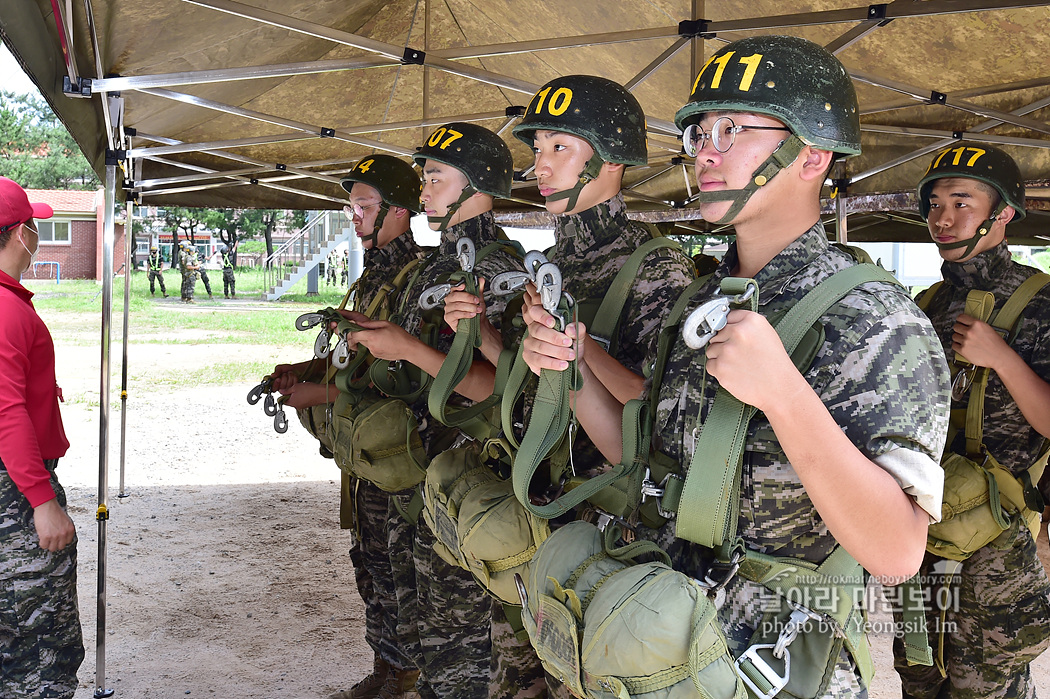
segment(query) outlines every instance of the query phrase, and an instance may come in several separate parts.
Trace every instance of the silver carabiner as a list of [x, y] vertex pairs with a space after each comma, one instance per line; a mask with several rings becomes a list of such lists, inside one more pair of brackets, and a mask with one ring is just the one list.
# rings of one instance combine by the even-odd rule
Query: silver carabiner
[[492, 278], [491, 287], [492, 293], [499, 296], [504, 296], [509, 295], [525, 287], [526, 283], [532, 280], [532, 275], [526, 272], [513, 270], [499, 273]]
[[285, 433], [288, 429], [288, 422], [282, 407], [274, 417], [274, 428], [277, 433]]
[[424, 290], [418, 301], [419, 307], [424, 310], [429, 310], [440, 305], [452, 290], [452, 285], [447, 283], [432, 286]]
[[719, 331], [725, 327], [730, 309], [730, 297], [718, 296], [702, 304], [689, 314], [684, 322], [682, 332], [683, 339], [690, 348], [696, 350], [702, 349]]
[[331, 332], [327, 327], [323, 327], [318, 335], [314, 345], [314, 351], [315, 357], [322, 359], [326, 358], [329, 354], [331, 350], [329, 345], [331, 337]]
[[339, 369], [344, 369], [350, 364], [351, 351], [345, 336], [342, 336], [333, 349], [331, 361], [332, 365]]
[[462, 272], [472, 272], [474, 268], [476, 259], [476, 248], [473, 241], [470, 238], [462, 237], [457, 240], [456, 247], [456, 252]]
[[538, 251], [531, 251], [525, 254], [523, 262], [526, 271], [534, 282], [538, 268], [544, 264], [548, 263], [548, 260], [542, 252]]
[[976, 364], [969, 367], [961, 368], [953, 379], [952, 384], [951, 396], [953, 400], [960, 401], [964, 398], [971, 385], [976, 374], [977, 368]]
[[541, 265], [536, 271], [535, 282], [541, 298], [541, 303], [545, 310], [552, 315], [556, 315], [562, 294], [562, 276], [559, 268], [556, 264], [548, 262]]
[[308, 313], [305, 313], [296, 318], [295, 325], [296, 329], [300, 331], [304, 331], [316, 326], [324, 322], [326, 318], [326, 314], [318, 312], [312, 312]]

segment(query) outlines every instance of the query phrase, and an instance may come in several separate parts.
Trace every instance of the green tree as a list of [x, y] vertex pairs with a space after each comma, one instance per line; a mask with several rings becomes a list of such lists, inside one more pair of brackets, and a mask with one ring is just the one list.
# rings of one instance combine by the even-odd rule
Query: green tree
[[0, 174], [16, 181], [24, 187], [38, 189], [96, 189], [99, 185], [99, 181], [70, 134], [41, 97], [31, 94], [17, 94], [7, 91], [0, 93]]

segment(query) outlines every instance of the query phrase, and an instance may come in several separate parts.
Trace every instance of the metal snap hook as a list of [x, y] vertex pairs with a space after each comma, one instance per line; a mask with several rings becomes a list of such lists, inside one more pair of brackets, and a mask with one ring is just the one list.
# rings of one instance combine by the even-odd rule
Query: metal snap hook
[[262, 398], [263, 394], [271, 392], [271, 389], [273, 381], [272, 377], [268, 376], [256, 386], [250, 390], [247, 396], [247, 402], [251, 405], [256, 405]]
[[277, 405], [272, 393], [268, 393], [264, 401], [263, 406], [264, 413], [268, 416], [274, 416], [278, 411]]
[[474, 268], [476, 259], [476, 248], [473, 241], [466, 237], [462, 237], [457, 240], [456, 247], [456, 252], [462, 272], [472, 272]]
[[427, 288], [420, 297], [418, 303], [419, 307], [424, 310], [429, 310], [440, 305], [452, 290], [452, 284], [444, 283]]
[[319, 312], [309, 312], [301, 315], [296, 319], [295, 324], [296, 329], [300, 331], [304, 331], [323, 323], [327, 315]]
[[696, 350], [702, 349], [719, 331], [725, 327], [730, 309], [730, 301], [728, 297], [719, 296], [702, 304], [689, 314], [684, 322], [682, 332], [683, 339], [690, 348]]
[[319, 333], [314, 344], [314, 351], [315, 357], [322, 359], [326, 358], [329, 354], [331, 350], [329, 344], [331, 337], [331, 331], [325, 326]]
[[526, 272], [512, 270], [500, 273], [496, 275], [492, 278], [491, 289], [494, 294], [501, 296], [509, 295], [525, 287], [526, 283], [532, 280], [532, 275]]
[[288, 429], [288, 422], [282, 408], [274, 415], [274, 428], [277, 433], [285, 433]]
[[541, 265], [536, 271], [536, 284], [541, 296], [541, 302], [545, 310], [556, 316], [562, 293], [562, 276], [559, 268], [555, 264], [548, 262]]
[[544, 264], [548, 263], [548, 260], [542, 252], [538, 251], [531, 251], [525, 254], [523, 262], [526, 271], [535, 282], [537, 269]]
[[352, 354], [345, 336], [341, 336], [332, 353], [332, 365], [339, 369], [344, 369], [349, 365]]

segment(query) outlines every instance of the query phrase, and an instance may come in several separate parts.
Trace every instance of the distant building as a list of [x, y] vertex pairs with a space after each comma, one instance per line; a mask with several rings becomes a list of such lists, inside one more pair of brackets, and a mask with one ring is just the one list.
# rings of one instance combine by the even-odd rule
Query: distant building
[[[102, 279], [102, 265], [105, 197], [102, 188], [96, 191], [26, 190], [30, 201], [50, 204], [54, 211], [54, 217], [46, 220], [38, 220], [40, 244], [34, 267], [27, 271], [23, 278], [53, 278], [58, 272], [63, 279]], [[124, 230], [123, 219], [119, 219], [115, 224], [115, 236], [113, 268], [115, 273], [120, 270], [124, 260]]]

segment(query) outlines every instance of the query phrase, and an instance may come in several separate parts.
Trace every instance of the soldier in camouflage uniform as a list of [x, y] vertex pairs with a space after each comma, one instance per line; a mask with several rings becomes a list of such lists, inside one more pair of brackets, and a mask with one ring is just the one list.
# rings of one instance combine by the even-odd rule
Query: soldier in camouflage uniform
[[[416, 629], [398, 628], [398, 600], [388, 548], [387, 524], [390, 495], [368, 481], [351, 477], [344, 472], [341, 476], [340, 523], [342, 528], [355, 530], [354, 543], [350, 553], [355, 568], [355, 580], [366, 609], [366, 639], [375, 654], [373, 672], [349, 689], [333, 693], [329, 699], [369, 699], [373, 697], [410, 697], [418, 675], [419, 639]], [[383, 286], [388, 285], [404, 267], [422, 255], [409, 230], [410, 212], [418, 208], [419, 182], [415, 171], [406, 163], [390, 156], [378, 155], [365, 160], [367, 176], [359, 172], [344, 182], [354, 206], [346, 208], [364, 248], [364, 272], [356, 284], [354, 307], [362, 310], [369, 307]], [[324, 377], [310, 361], [297, 365], [278, 364], [274, 371], [276, 389], [289, 396], [288, 405], [307, 411], [311, 406], [334, 402], [337, 391], [334, 384], [324, 385], [317, 383]], [[377, 222], [380, 204], [384, 200], [392, 206], [383, 220]], [[334, 283], [336, 254], [331, 253], [327, 272]], [[394, 299], [387, 299], [387, 311], [392, 311]]]
[[[768, 319], [792, 307], [823, 279], [855, 263], [852, 257], [830, 247], [819, 217], [819, 190], [835, 157], [860, 153], [860, 134], [854, 89], [847, 73], [835, 57], [814, 43], [790, 37], [765, 36], [740, 40], [721, 48], [698, 75], [690, 102], [675, 115], [688, 154], [693, 155], [704, 219], [735, 226], [736, 239], [712, 277], [701, 284], [687, 307], [691, 310], [718, 293], [723, 277], [752, 278], [758, 285], [758, 313], [737, 309], [704, 349], [689, 349], [680, 334], [674, 338], [661, 376], [652, 446], [676, 460], [681, 468], [724, 468], [693, 454], [719, 388], [759, 410], [748, 426], [743, 456], [737, 535], [744, 550], [819, 562], [840, 545], [873, 575], [892, 582], [910, 577], [921, 563], [929, 520], [939, 517], [942, 475], [938, 462], [947, 423], [948, 376], [940, 344], [929, 323], [901, 287], [885, 282], [866, 282], [845, 295], [819, 318], [825, 334], [808, 369], [798, 371]], [[716, 615], [734, 658], [746, 651], [766, 612], [780, 603], [767, 588], [743, 577], [732, 565], [717, 565], [713, 550], [677, 537], [675, 519], [658, 529], [638, 526], [637, 535], [653, 540], [668, 552], [675, 568], [696, 579], [724, 582], [725, 599]], [[591, 379], [589, 366], [582, 362], [583, 386], [576, 394], [578, 416], [605, 455], [616, 463], [622, 454], [622, 404]], [[534, 369], [566, 369], [567, 348], [582, 331], [533, 333], [533, 327], [547, 318], [536, 309], [524, 355]], [[852, 658], [842, 650], [822, 697], [867, 696]], [[790, 669], [795, 674], [802, 659], [796, 657]]]
[[331, 286], [336, 284], [337, 264], [337, 259], [336, 252], [334, 251], [329, 253], [326, 259], [325, 271], [326, 273], [326, 285]]
[[222, 262], [222, 270], [224, 293], [225, 298], [235, 297], [235, 275], [234, 266], [230, 256], [230, 249], [225, 243], [219, 246]]
[[[452, 123], [437, 129], [416, 159], [423, 164], [425, 183], [421, 194], [431, 228], [442, 232], [437, 255], [429, 257], [415, 282], [402, 293], [400, 324], [367, 320], [353, 316], [365, 330], [350, 334], [353, 340], [365, 345], [377, 358], [408, 361], [434, 377], [438, 372], [455, 336], [443, 328], [433, 348], [420, 339], [430, 326], [441, 325], [442, 309], [421, 310], [418, 301], [425, 290], [460, 270], [456, 242], [463, 237], [471, 239], [478, 254], [474, 272], [486, 281], [502, 271], [521, 270], [520, 260], [501, 247], [483, 256], [479, 252], [494, 242], [507, 240], [491, 214], [493, 196], [508, 194], [513, 165], [508, 146], [492, 132], [471, 124]], [[399, 597], [403, 625], [417, 627], [421, 645], [421, 675], [417, 688], [421, 696], [463, 699], [487, 697], [491, 650], [489, 638], [489, 598], [467, 571], [447, 563], [434, 550], [434, 536], [422, 518], [411, 524], [398, 511], [407, 511], [418, 492], [410, 490], [392, 495], [390, 515], [390, 554], [395, 573], [406, 587]], [[426, 393], [411, 406], [421, 425], [421, 436], [431, 458], [460, 441], [460, 431], [444, 426], [428, 415]], [[483, 400], [493, 392], [494, 374], [490, 366], [478, 362], [455, 390], [470, 400]], [[498, 329], [506, 300], [496, 298], [486, 310], [491, 323]], [[472, 153], [469, 171], [448, 165], [464, 150]], [[485, 186], [491, 181], [477, 172], [493, 172], [505, 187]], [[415, 589], [416, 606], [404, 602]]]
[[[636, 99], [617, 82], [590, 76], [567, 76], [550, 81], [531, 101], [523, 121], [513, 130], [516, 136], [534, 149], [539, 190], [549, 212], [556, 214], [555, 245], [545, 255], [561, 269], [564, 287], [580, 303], [603, 298], [620, 269], [637, 248], [653, 237], [648, 227], [628, 219], [621, 184], [625, 166], [645, 164], [647, 156], [644, 115]], [[626, 400], [637, 396], [642, 387], [642, 366], [662, 322], [677, 297], [693, 278], [691, 261], [678, 250], [657, 249], [644, 259], [623, 309], [615, 355], [609, 355], [592, 337], [587, 336], [587, 353], [594, 362], [599, 379]], [[501, 699], [521, 699], [544, 696], [547, 688], [537, 656], [527, 641], [519, 640], [504, 617], [502, 605], [493, 605], [493, 678], [490, 697]], [[572, 458], [578, 473], [595, 472], [609, 467], [585, 433], [574, 438]], [[464, 294], [449, 297], [446, 318], [451, 325], [484, 306], [479, 299]], [[495, 364], [500, 346], [493, 342], [482, 348], [487, 358]], [[570, 104], [546, 102], [543, 96], [570, 93]], [[536, 304], [537, 296], [530, 291], [526, 298]]]
[[196, 247], [192, 247], [192, 251], [201, 281], [202, 281], [208, 294], [209, 298], [213, 297], [210, 285], [210, 280], [206, 269], [203, 262], [201, 261], [199, 252], [197, 251]]
[[[1020, 477], [1044, 450], [1050, 434], [1050, 286], [1046, 286], [1029, 302], [1019, 321], [1017, 334], [1009, 344], [988, 324], [963, 313], [968, 292], [975, 289], [993, 292], [997, 311], [1018, 287], [1038, 270], [1013, 262], [1005, 240], [1006, 224], [1024, 216], [1024, 184], [1017, 166], [1007, 153], [985, 144], [957, 142], [936, 156], [919, 186], [920, 207], [943, 260], [943, 281], [925, 308], [948, 354], [957, 352], [974, 365], [990, 368], [984, 402], [983, 444], [1000, 465]], [[1019, 516], [1009, 529], [965, 560], [950, 584], [959, 591], [950, 596], [943, 631], [945, 678], [936, 667], [906, 666], [899, 643], [895, 644], [895, 661], [906, 697], [1034, 697], [1036, 690], [1028, 665], [1050, 645], [1050, 582], [1038, 557], [1035, 540]], [[921, 572], [929, 576], [942, 559], [928, 553]], [[953, 410], [967, 407], [973, 391], [964, 391], [952, 401]], [[968, 453], [963, 438], [946, 448], [964, 456]]]
[[180, 244], [179, 267], [182, 276], [181, 295], [181, 300], [186, 303], [193, 303], [197, 271], [199, 267], [190, 242], [184, 241]]
[[155, 292], [155, 282], [159, 284], [163, 297], [167, 297], [164, 279], [162, 274], [163, 264], [163, 259], [156, 245], [152, 245], [147, 259], [148, 279], [150, 287], [151, 297]]
[[57, 461], [68, 449], [59, 408], [61, 390], [56, 386], [54, 346], [49, 332], [31, 304], [31, 295], [18, 281], [29, 266], [39, 244], [35, 220], [49, 218], [54, 213], [47, 204], [30, 204], [24, 190], [8, 178], [0, 178], [0, 601], [0, 695], [6, 699], [71, 698], [78, 686], [77, 671], [84, 657], [77, 603], [76, 577], [77, 555], [75, 526], [66, 511], [66, 498], [55, 472]]

